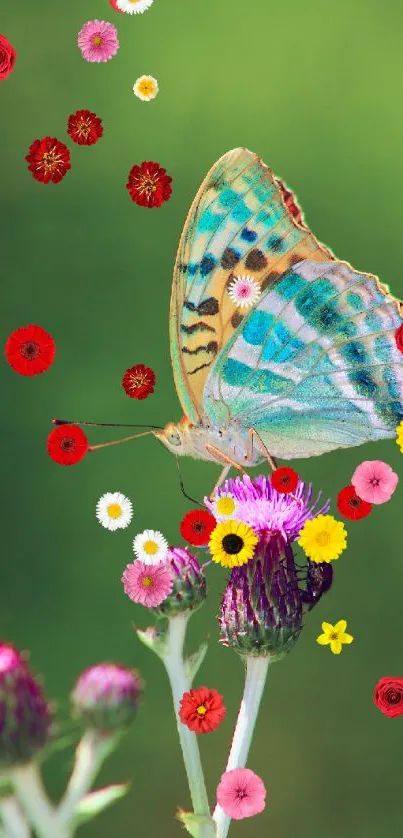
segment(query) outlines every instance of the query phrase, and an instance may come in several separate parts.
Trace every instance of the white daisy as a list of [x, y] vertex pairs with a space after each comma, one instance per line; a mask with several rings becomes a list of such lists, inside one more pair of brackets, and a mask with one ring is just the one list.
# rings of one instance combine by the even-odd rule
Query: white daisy
[[234, 497], [230, 493], [226, 493], [214, 498], [212, 505], [213, 513], [217, 520], [231, 518], [236, 516], [237, 503]]
[[101, 496], [96, 505], [96, 516], [101, 525], [110, 531], [114, 531], [118, 529], [127, 527], [132, 519], [133, 511], [132, 503], [126, 496], [119, 492], [108, 492]]
[[153, 0], [117, 0], [116, 4], [118, 9], [122, 12], [130, 14], [137, 14], [142, 13], [149, 9], [153, 2]]
[[137, 535], [133, 541], [133, 549], [136, 557], [146, 564], [155, 565], [167, 559], [168, 551], [168, 543], [164, 536], [159, 531], [149, 530], [147, 529]]
[[136, 96], [143, 101], [149, 101], [155, 99], [159, 91], [158, 81], [153, 77], [149, 75], [143, 75], [136, 80], [133, 87], [133, 91]]
[[234, 276], [232, 281], [228, 287], [228, 293], [234, 305], [240, 308], [248, 308], [255, 304], [261, 293], [259, 285], [253, 277], [249, 275], [241, 275], [239, 276]]

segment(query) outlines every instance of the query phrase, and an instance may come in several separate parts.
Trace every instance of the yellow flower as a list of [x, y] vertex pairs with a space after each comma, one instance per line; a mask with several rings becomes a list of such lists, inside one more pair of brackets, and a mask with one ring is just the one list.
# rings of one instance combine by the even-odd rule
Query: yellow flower
[[339, 620], [335, 626], [326, 622], [322, 622], [322, 629], [323, 633], [316, 638], [317, 642], [321, 645], [326, 645], [330, 644], [330, 648], [333, 654], [340, 654], [343, 644], [352, 644], [354, 637], [346, 632], [347, 624], [346, 620]]
[[326, 515], [320, 514], [316, 518], [306, 521], [299, 534], [298, 542], [306, 555], [311, 561], [319, 563], [324, 562], [330, 562], [338, 558], [346, 547], [347, 533], [343, 522], [338, 521], [331, 515]]
[[396, 430], [397, 436], [396, 442], [399, 447], [400, 450], [403, 454], [403, 421], [397, 426]]
[[230, 518], [236, 511], [237, 504], [235, 498], [229, 493], [225, 493], [227, 494], [222, 494], [214, 500], [213, 505], [214, 514], [218, 515], [218, 516]]
[[137, 79], [133, 87], [133, 91], [137, 97], [143, 101], [149, 101], [153, 99], [157, 96], [159, 89], [158, 83], [156, 79], [149, 75], [143, 75]]
[[248, 562], [253, 556], [255, 548], [258, 538], [252, 529], [244, 523], [236, 520], [230, 520], [218, 524], [212, 532], [210, 537], [209, 546], [213, 561], [229, 568], [242, 565]]

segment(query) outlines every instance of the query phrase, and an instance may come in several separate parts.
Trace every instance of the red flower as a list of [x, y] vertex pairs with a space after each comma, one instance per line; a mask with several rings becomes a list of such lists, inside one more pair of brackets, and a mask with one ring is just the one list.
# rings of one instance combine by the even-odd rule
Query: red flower
[[348, 519], [354, 520], [358, 520], [368, 516], [372, 509], [372, 504], [361, 499], [357, 494], [353, 485], [342, 488], [337, 497], [337, 507], [342, 516]]
[[184, 693], [180, 702], [179, 716], [182, 723], [196, 733], [208, 733], [216, 729], [224, 719], [226, 714], [226, 708], [223, 702], [223, 697], [215, 690], [204, 686], [197, 689], [192, 689], [188, 692]]
[[130, 170], [126, 186], [133, 201], [139, 205], [151, 208], [158, 207], [170, 198], [172, 178], [167, 175], [165, 169], [160, 167], [159, 163], [151, 162], [142, 162], [140, 166], [134, 165]]
[[379, 680], [375, 688], [374, 695], [374, 702], [381, 712], [390, 717], [395, 717], [403, 714], [403, 678], [399, 677], [386, 677]]
[[59, 426], [53, 429], [50, 433], [47, 440], [47, 446], [48, 452], [52, 460], [62, 465], [74, 465], [84, 458], [89, 448], [87, 437], [78, 425], [71, 424]]
[[60, 142], [56, 138], [47, 137], [33, 141], [29, 149], [29, 152], [25, 159], [28, 161], [28, 167], [35, 179], [45, 184], [50, 182], [57, 183], [61, 181], [71, 167], [69, 151], [65, 144]]
[[396, 345], [398, 350], [403, 353], [403, 323], [396, 329], [395, 333], [395, 337]]
[[124, 13], [117, 7], [116, 0], [109, 0], [109, 3], [112, 8], [116, 11], [122, 13]]
[[56, 349], [54, 341], [50, 334], [41, 327], [34, 325], [19, 328], [11, 333], [7, 341], [5, 347], [5, 353], [7, 360], [10, 365], [17, 373], [27, 376], [33, 376], [44, 372], [52, 365], [55, 355]]
[[127, 395], [131, 398], [136, 398], [140, 400], [145, 398], [149, 395], [154, 392], [155, 378], [155, 374], [152, 369], [141, 364], [137, 364], [127, 370], [122, 380], [122, 385]]
[[11, 72], [13, 70], [16, 58], [16, 51], [14, 48], [5, 36], [0, 34], [0, 80], [6, 79]]
[[299, 475], [290, 467], [279, 467], [271, 474], [271, 482], [274, 489], [280, 493], [289, 494], [295, 491], [299, 481]]
[[68, 117], [68, 123], [67, 132], [74, 142], [81, 145], [91, 145], [96, 143], [103, 134], [102, 120], [94, 113], [88, 110], [79, 110]]
[[207, 510], [192, 510], [185, 514], [180, 525], [180, 532], [183, 538], [191, 544], [195, 546], [201, 546], [208, 543], [212, 532], [215, 528], [217, 524], [216, 519]]

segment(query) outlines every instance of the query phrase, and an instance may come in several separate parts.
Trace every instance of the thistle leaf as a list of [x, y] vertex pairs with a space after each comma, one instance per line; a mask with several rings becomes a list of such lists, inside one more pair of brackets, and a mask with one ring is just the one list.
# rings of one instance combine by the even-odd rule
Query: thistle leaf
[[210, 816], [202, 815], [198, 815], [194, 813], [182, 810], [179, 810], [177, 814], [177, 819], [181, 821], [187, 831], [195, 838], [199, 838], [200, 832], [200, 827], [207, 826], [212, 827], [214, 836], [216, 833], [215, 823]]
[[204, 641], [200, 646], [196, 652], [190, 656], [185, 660], [185, 671], [190, 683], [192, 683], [203, 661], [207, 651], [208, 647], [208, 643]]
[[165, 634], [157, 629], [155, 626], [149, 626], [146, 630], [136, 629], [135, 630], [140, 641], [148, 648], [157, 654], [158, 657], [163, 658], [165, 649]]
[[109, 786], [87, 794], [78, 804], [75, 809], [73, 821], [75, 827], [84, 823], [92, 819], [121, 798], [129, 791], [130, 784], [118, 784]]

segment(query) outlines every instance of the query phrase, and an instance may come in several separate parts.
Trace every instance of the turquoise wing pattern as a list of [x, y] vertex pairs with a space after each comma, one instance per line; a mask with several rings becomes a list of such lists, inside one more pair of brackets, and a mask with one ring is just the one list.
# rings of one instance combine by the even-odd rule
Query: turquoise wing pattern
[[395, 330], [401, 323], [402, 306], [374, 276], [356, 272], [347, 263], [338, 261], [322, 262], [304, 260], [287, 271], [263, 294], [254, 309], [249, 312], [225, 346], [209, 372], [204, 391], [205, 414], [211, 423], [220, 426], [234, 420], [243, 430], [255, 429], [273, 456], [288, 459], [314, 456], [341, 447], [357, 446], [367, 441], [395, 436], [395, 428], [403, 417], [403, 356], [396, 347]]

